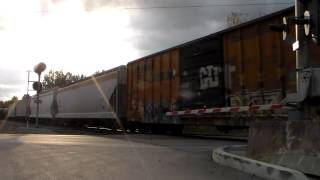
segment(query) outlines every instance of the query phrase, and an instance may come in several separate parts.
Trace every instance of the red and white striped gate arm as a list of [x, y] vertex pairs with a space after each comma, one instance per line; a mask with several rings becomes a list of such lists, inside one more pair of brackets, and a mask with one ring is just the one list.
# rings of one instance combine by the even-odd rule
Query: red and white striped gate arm
[[217, 113], [230, 112], [235, 112], [233, 113], [249, 111], [252, 112], [260, 111], [277, 110], [289, 109], [290, 108], [281, 104], [268, 104], [266, 105], [255, 105], [249, 106], [231, 107], [214, 108], [202, 109], [186, 110], [180, 111], [176, 111], [168, 112], [167, 111], [166, 116], [173, 116], [190, 115], [209, 114]]

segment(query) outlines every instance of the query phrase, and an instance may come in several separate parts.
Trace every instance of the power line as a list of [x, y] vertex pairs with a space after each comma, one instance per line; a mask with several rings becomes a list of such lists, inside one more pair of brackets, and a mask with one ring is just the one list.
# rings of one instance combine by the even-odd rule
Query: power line
[[281, 5], [289, 5], [294, 3], [290, 2], [292, 3], [286, 2], [288, 3], [247, 3], [229, 4], [216, 4], [198, 5], [193, 5], [175, 6], [158, 6], [140, 7], [117, 7], [120, 8], [130, 10], [151, 9], [172, 9], [189, 8], [198, 8], [215, 7], [221, 7], [238, 6], [264, 6]]

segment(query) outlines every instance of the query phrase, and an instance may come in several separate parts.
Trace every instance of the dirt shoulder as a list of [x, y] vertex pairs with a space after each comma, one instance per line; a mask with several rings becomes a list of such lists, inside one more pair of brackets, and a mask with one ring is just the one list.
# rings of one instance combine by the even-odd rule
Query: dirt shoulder
[[85, 134], [90, 135], [88, 134], [93, 134], [92, 132], [79, 130], [68, 128], [52, 126], [42, 125], [41, 124], [39, 128], [36, 128], [34, 124], [29, 124], [29, 127], [27, 127], [26, 123], [19, 122], [15, 121], [6, 120], [0, 120], [0, 133], [15, 134]]

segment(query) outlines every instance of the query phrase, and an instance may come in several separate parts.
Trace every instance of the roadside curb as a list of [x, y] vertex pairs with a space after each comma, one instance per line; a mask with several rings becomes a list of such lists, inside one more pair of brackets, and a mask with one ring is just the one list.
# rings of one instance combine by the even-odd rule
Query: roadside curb
[[227, 152], [227, 150], [236, 149], [242, 149], [246, 148], [246, 145], [238, 145], [236, 146], [231, 146], [221, 147], [213, 150], [212, 157], [213, 161], [221, 165], [226, 166], [237, 169], [246, 173], [255, 175], [262, 178], [276, 180], [308, 180], [307, 176], [302, 173], [302, 172], [284, 167], [259, 161], [245, 157], [234, 154]]

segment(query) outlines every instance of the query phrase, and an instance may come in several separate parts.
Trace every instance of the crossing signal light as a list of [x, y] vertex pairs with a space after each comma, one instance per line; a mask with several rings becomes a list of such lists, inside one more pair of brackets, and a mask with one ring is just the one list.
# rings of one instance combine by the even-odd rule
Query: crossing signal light
[[320, 45], [320, 10], [319, 3], [320, 5], [320, 0], [299, 0], [297, 4], [295, 5], [299, 6], [303, 6], [302, 7], [298, 7], [298, 9], [303, 9], [304, 13], [301, 15], [292, 17], [284, 18], [283, 19], [283, 24], [277, 25], [270, 25], [270, 29], [274, 31], [281, 32], [283, 33], [283, 40], [285, 40], [288, 32], [290, 31], [288, 24], [294, 24], [300, 26], [304, 26], [304, 30], [305, 34], [308, 38], [310, 38], [318, 45]]
[[32, 85], [33, 89], [36, 91], [38, 92], [36, 93], [40, 93], [42, 90], [42, 84], [39, 82], [34, 82]]
[[312, 2], [309, 7], [310, 7], [310, 15], [312, 23], [311, 24], [310, 31], [311, 37], [319, 46], [320, 42], [320, 13], [319, 0], [312, 0]]
[[[296, 22], [292, 22], [296, 24], [304, 25], [305, 33], [308, 37], [311, 37], [314, 42], [319, 45], [320, 43], [320, 16], [319, 0], [299, 0], [297, 5], [302, 5], [304, 9], [305, 12], [304, 13], [303, 18], [299, 17], [295, 17], [295, 19], [292, 19]], [[305, 23], [308, 21], [310, 21], [309, 23]], [[297, 21], [295, 21], [295, 20], [300, 19]]]
[[286, 17], [283, 17], [283, 24], [271, 24], [270, 26], [270, 30], [277, 32], [279, 32], [283, 34], [283, 40], [286, 40], [287, 34], [290, 30], [289, 26], [288, 26]]

